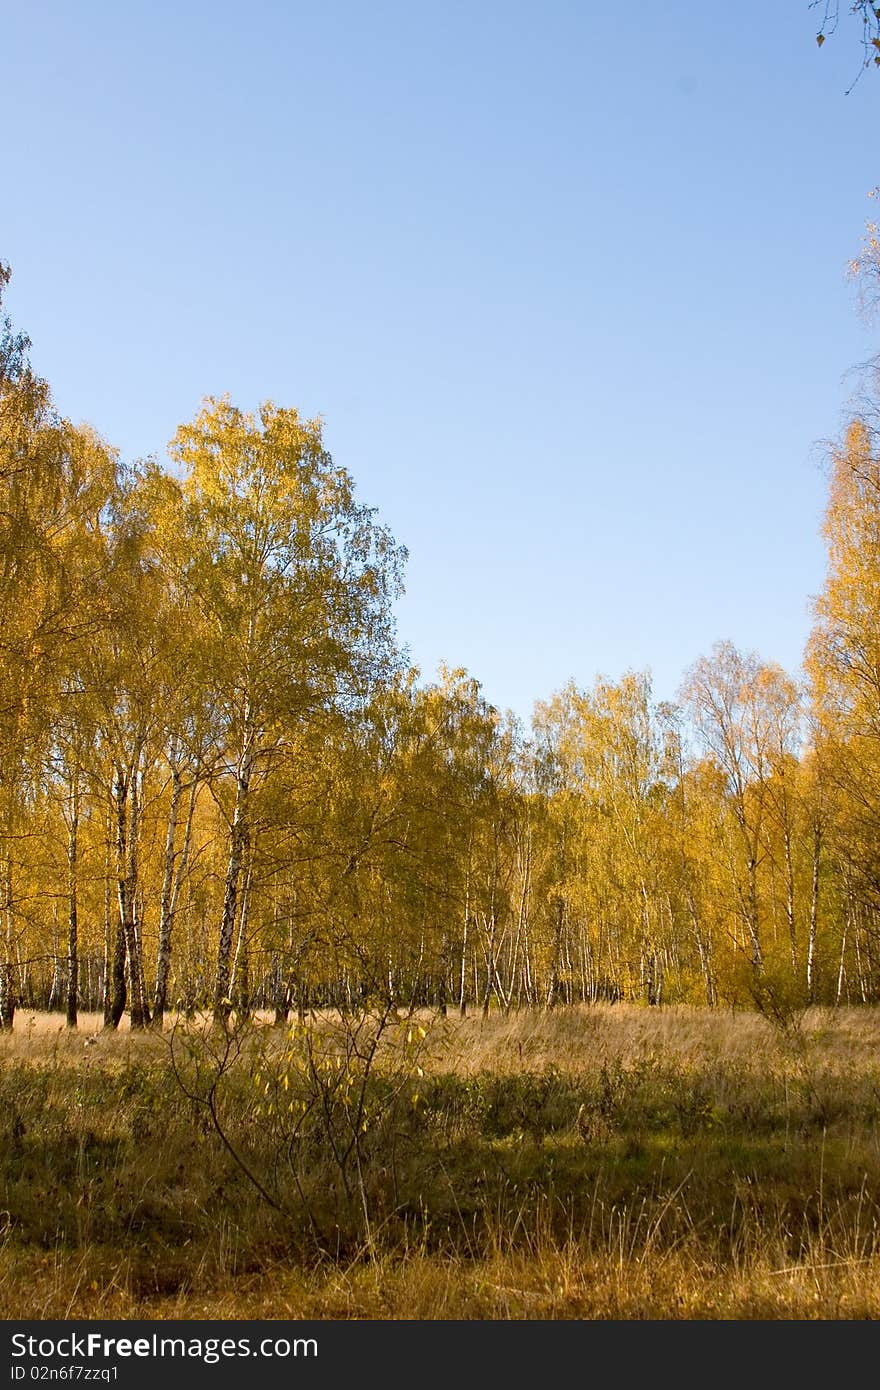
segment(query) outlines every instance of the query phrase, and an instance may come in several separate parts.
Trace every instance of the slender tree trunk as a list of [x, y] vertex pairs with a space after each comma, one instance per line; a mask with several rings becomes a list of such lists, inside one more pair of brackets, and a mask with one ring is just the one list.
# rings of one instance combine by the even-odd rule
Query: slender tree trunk
[[237, 913], [240, 876], [249, 848], [249, 788], [252, 766], [252, 754], [250, 746], [246, 741], [236, 780], [236, 794], [230, 840], [230, 851], [224, 886], [224, 895], [219, 936], [213, 1007], [214, 1021], [225, 1026], [231, 1012], [231, 959]]
[[439, 968], [436, 993], [436, 1004], [441, 1017], [446, 1018], [448, 1014], [448, 978], [450, 965], [449, 958], [449, 944], [447, 935], [444, 931], [441, 936]]
[[11, 962], [7, 957], [0, 966], [0, 1031], [12, 1031], [16, 1006], [13, 969]]
[[[139, 806], [136, 765], [134, 770], [124, 768], [120, 762], [117, 769], [114, 791], [116, 819], [116, 864], [119, 919], [124, 941], [128, 967], [128, 987], [131, 1029], [136, 1030], [143, 1028], [150, 1019], [143, 990], [143, 973], [137, 917]], [[119, 997], [115, 995], [113, 1012], [114, 1018]]]
[[122, 921], [118, 920], [116, 925], [109, 976], [109, 1005], [105, 1009], [105, 1026], [114, 1029], [118, 1028], [126, 1009], [128, 994], [126, 978], [126, 934]]
[[104, 870], [104, 900], [103, 904], [104, 932], [103, 993], [102, 997], [103, 1019], [105, 1027], [113, 1026], [112, 1020], [113, 1008], [113, 959], [115, 944], [115, 935], [113, 931], [111, 907], [112, 898], [113, 844], [112, 812], [108, 807], [108, 814], [105, 837]]
[[711, 948], [708, 939], [704, 938], [700, 922], [696, 903], [691, 887], [687, 883], [686, 888], [686, 894], [691, 925], [699, 956], [706, 995], [706, 1003], [709, 1008], [714, 1008], [717, 1002], [714, 978], [712, 969]]
[[514, 990], [520, 988], [518, 976], [521, 945], [527, 929], [529, 910], [530, 873], [531, 863], [529, 837], [529, 847], [524, 859], [520, 856], [521, 888], [519, 898], [515, 932], [509, 956], [508, 978], [506, 1011], [509, 1012], [513, 1002]]
[[847, 901], [842, 934], [835, 1004], [838, 1008], [841, 1003], [845, 979], [845, 962], [849, 921], [849, 905]]
[[564, 918], [564, 901], [561, 895], [556, 896], [553, 942], [546, 1007], [550, 1010], [554, 1009], [559, 999], [561, 976], [562, 945]]
[[14, 975], [13, 880], [11, 857], [6, 855], [3, 864], [3, 913], [4, 953], [0, 973], [0, 1031], [12, 1031], [17, 1003]]
[[78, 954], [78, 835], [80, 806], [79, 801], [79, 768], [73, 771], [70, 795], [68, 834], [68, 915], [67, 1026], [76, 1029], [78, 1020], [79, 961]]
[[472, 839], [468, 847], [468, 861], [466, 870], [464, 915], [462, 935], [459, 998], [459, 1012], [461, 1019], [467, 1016], [467, 959], [468, 933], [470, 917], [470, 859], [472, 844]]
[[571, 1005], [574, 1001], [573, 990], [573, 977], [574, 973], [570, 950], [571, 945], [570, 938], [570, 932], [567, 928], [563, 937], [563, 957], [565, 973], [563, 985], [563, 996], [567, 1005]]
[[152, 1025], [161, 1030], [166, 1009], [172, 951], [172, 940], [174, 923], [188, 861], [198, 783], [198, 770], [194, 771], [190, 788], [182, 849], [175, 853], [175, 842], [183, 785], [178, 766], [172, 765], [172, 796], [166, 835], [157, 955], [156, 981]]
[[817, 938], [820, 871], [821, 828], [818, 822], [814, 824], [813, 841], [812, 874], [808, 944], [806, 968], [807, 997], [810, 1003], [815, 1002], [815, 957]]
[[237, 941], [230, 990], [230, 995], [241, 1018], [249, 1017], [251, 1010], [250, 955], [248, 933], [248, 923], [253, 864], [253, 857], [249, 854], [241, 896]]
[[47, 1005], [48, 1011], [52, 1012], [59, 1007], [63, 994], [61, 974], [60, 943], [58, 912], [58, 903], [53, 900], [52, 909], [52, 976]]
[[[136, 949], [129, 875], [130, 869], [128, 847], [128, 804], [130, 777], [120, 763], [115, 774], [114, 791], [116, 878], [118, 913], [118, 926], [114, 948], [111, 981], [112, 990], [109, 1023], [112, 1028], [118, 1027], [125, 1009], [129, 991], [134, 988], [137, 976], [131, 965], [132, 951]], [[132, 1026], [138, 1026], [143, 1020], [139, 1017], [136, 1025], [137, 1008], [132, 1000]], [[128, 987], [126, 983], [126, 962], [128, 962]]]
[[788, 822], [788, 813], [786, 807], [785, 812], [784, 845], [786, 874], [786, 916], [788, 928], [791, 963], [794, 975], [797, 976], [799, 969], [799, 957], [796, 928], [795, 903], [795, 885], [792, 852], [791, 834]]
[[751, 949], [751, 963], [755, 972], [759, 974], [763, 968], [763, 952], [760, 940], [757, 877], [757, 860], [754, 854], [750, 854], [748, 861], [748, 905], [746, 915], [746, 925], [749, 933]]
[[279, 1027], [286, 1025], [290, 1009], [290, 999], [286, 976], [280, 955], [275, 958], [273, 969], [274, 1026]]
[[563, 818], [561, 829], [561, 837], [558, 849], [559, 858], [557, 869], [559, 877], [559, 887], [555, 900], [556, 910], [546, 1007], [552, 1010], [558, 1002], [560, 992], [565, 904], [562, 887], [565, 881], [567, 870], [567, 824]]
[[863, 1004], [867, 1002], [867, 994], [865, 977], [863, 967], [860, 939], [860, 925], [858, 907], [854, 903], [853, 908], [853, 936], [855, 948], [857, 973], [860, 997]]
[[497, 927], [493, 908], [490, 915], [486, 931], [486, 956], [487, 966], [485, 990], [482, 1005], [482, 1017], [485, 1021], [489, 1014], [491, 998], [496, 985], [496, 933]]
[[128, 869], [129, 899], [131, 914], [131, 942], [129, 948], [129, 966], [131, 998], [131, 1028], [137, 1029], [149, 1026], [150, 1014], [142, 945], [143, 903], [139, 870], [140, 831], [143, 802], [143, 773], [141, 765], [141, 755], [139, 750], [132, 773], [130, 784], [131, 811], [129, 825], [128, 848]]
[[152, 1025], [161, 1030], [166, 1006], [171, 956], [172, 930], [172, 897], [174, 880], [176, 832], [182, 793], [182, 781], [177, 761], [177, 751], [173, 747], [171, 752], [172, 766], [171, 796], [165, 842], [158, 934], [155, 988], [154, 992]]
[[523, 943], [522, 983], [524, 996], [527, 1007], [531, 1007], [533, 1003], [533, 985], [531, 955], [531, 925], [527, 922]]
[[105, 1014], [107, 1026], [115, 1029], [119, 1026], [127, 1004], [128, 990], [126, 979], [126, 967], [129, 935], [128, 922], [130, 908], [128, 898], [127, 863], [127, 813], [128, 779], [121, 765], [117, 769], [114, 782], [113, 805], [115, 820], [115, 870], [118, 912], [110, 975], [110, 998], [109, 1009]]

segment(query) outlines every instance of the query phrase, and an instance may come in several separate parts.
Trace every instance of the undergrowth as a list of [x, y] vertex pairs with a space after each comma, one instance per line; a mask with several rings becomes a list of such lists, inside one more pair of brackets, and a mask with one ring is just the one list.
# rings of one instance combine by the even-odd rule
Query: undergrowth
[[[536, 1020], [490, 1019], [486, 1025], [386, 1019], [320, 1020], [288, 1031], [257, 1027], [221, 1037], [206, 1030], [161, 1038], [102, 1038], [91, 1046], [66, 1036], [3, 1040], [0, 1049], [0, 1315], [4, 1317], [350, 1317], [876, 1317], [880, 1313], [880, 1068], [874, 1061], [876, 1020], [815, 1016], [795, 1037], [764, 1030], [760, 1049], [737, 1045], [737, 1021], [689, 1010], [677, 1031], [667, 1013], [623, 1016], [609, 1009]], [[755, 1036], [755, 1017], [741, 1015], [741, 1032]]]

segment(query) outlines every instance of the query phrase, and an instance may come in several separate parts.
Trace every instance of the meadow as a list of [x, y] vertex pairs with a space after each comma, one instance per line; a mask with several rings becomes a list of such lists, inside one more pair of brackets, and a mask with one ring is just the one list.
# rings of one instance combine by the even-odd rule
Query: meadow
[[460, 1018], [319, 1015], [278, 1030], [259, 1018], [230, 1033], [175, 1022], [163, 1033], [101, 1032], [97, 1016], [70, 1032], [59, 1015], [17, 1013], [15, 1031], [0, 1038], [0, 1313], [3, 1318], [800, 1318], [875, 1318], [880, 1311], [880, 1009], [811, 1009], [779, 1026], [752, 1012], [601, 1005]]

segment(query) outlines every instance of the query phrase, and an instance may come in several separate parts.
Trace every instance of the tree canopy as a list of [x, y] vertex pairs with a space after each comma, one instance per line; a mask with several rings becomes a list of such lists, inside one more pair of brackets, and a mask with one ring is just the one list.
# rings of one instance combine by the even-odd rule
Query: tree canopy
[[[100, 436], [61, 417], [28, 360], [28, 339], [4, 318], [0, 335], [0, 672], [0, 1022], [8, 1027], [20, 1002], [62, 1008], [73, 1027], [82, 1008], [102, 1011], [107, 1026], [162, 1024], [169, 1012], [210, 1011], [216, 1020], [378, 998], [397, 1008], [423, 1003], [466, 1011], [604, 999], [752, 1003], [782, 1012], [801, 1003], [880, 1000], [880, 467], [872, 402], [854, 418], [832, 458], [825, 528], [829, 566], [808, 648], [804, 687], [774, 663], [722, 641], [685, 672], [677, 702], [656, 703], [647, 671], [567, 686], [536, 705], [530, 729], [491, 706], [468, 671], [444, 668], [427, 681], [399, 647], [393, 614], [407, 556], [324, 446], [322, 423], [267, 401], [250, 413], [223, 397], [207, 399], [170, 442], [167, 461], [127, 465]], [[869, 290], [876, 279], [876, 237], [870, 228], [858, 269]]]

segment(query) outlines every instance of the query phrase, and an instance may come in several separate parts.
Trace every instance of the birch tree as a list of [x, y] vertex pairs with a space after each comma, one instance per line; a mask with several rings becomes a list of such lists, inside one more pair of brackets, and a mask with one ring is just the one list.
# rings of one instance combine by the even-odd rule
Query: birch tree
[[230, 1012], [231, 961], [244, 867], [252, 851], [251, 799], [255, 779], [267, 774], [287, 729], [333, 703], [361, 702], [394, 652], [390, 602], [398, 590], [404, 554], [370, 510], [356, 503], [351, 475], [335, 464], [323, 444], [321, 423], [266, 402], [255, 415], [243, 412], [226, 399], [208, 399], [193, 423], [180, 428], [170, 448], [172, 460], [185, 471], [177, 506], [190, 551], [181, 578], [204, 623], [204, 666], [228, 771], [228, 852], [219, 925], [213, 1008], [215, 1020], [225, 1022]]

